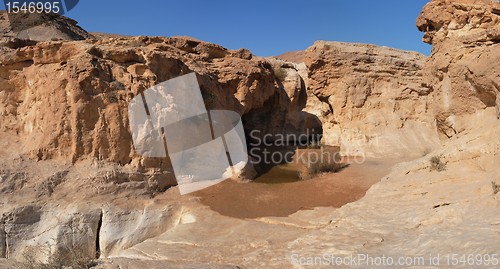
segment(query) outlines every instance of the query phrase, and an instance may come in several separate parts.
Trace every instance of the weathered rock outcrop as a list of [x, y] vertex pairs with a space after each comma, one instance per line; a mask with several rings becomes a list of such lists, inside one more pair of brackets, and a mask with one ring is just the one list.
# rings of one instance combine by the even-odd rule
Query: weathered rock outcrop
[[343, 155], [387, 156], [392, 155], [420, 155], [433, 149], [439, 145], [436, 132], [433, 114], [429, 109], [431, 100], [429, 96], [430, 90], [421, 83], [423, 64], [427, 58], [422, 54], [371, 45], [318, 41], [304, 52], [282, 55], [286, 59], [303, 59], [307, 66], [307, 82], [309, 94], [306, 111], [315, 114], [322, 120], [324, 132], [324, 140], [327, 144], [340, 145]]
[[433, 44], [432, 54], [424, 68], [423, 82], [432, 92], [433, 100], [432, 109], [436, 116], [438, 128], [443, 137], [451, 137], [467, 128], [469, 123], [460, 119], [461, 115], [470, 115], [489, 107], [499, 110], [500, 72], [497, 65], [500, 60], [500, 2], [493, 0], [481, 0], [475, 1], [467, 0], [453, 1], [444, 0], [440, 1], [433, 1], [424, 8], [417, 21], [418, 28], [425, 33], [424, 41]]
[[[305, 135], [303, 139], [308, 138], [308, 140], [315, 140], [322, 137], [323, 132], [323, 127], [319, 115], [315, 115], [305, 110], [310, 97], [308, 96], [309, 88], [306, 81], [308, 80], [305, 63], [299, 63], [299, 64], [288, 62], [273, 57], [265, 59], [272, 64], [272, 66], [280, 88], [287, 94], [286, 104], [278, 107], [286, 107], [286, 116], [284, 120], [283, 131], [284, 134], [301, 134]], [[300, 137], [296, 137], [296, 139], [300, 139]]]
[[76, 193], [70, 197], [58, 196], [45, 204], [40, 201], [34, 204], [29, 204], [22, 201], [11, 202], [6, 204], [2, 202], [2, 215], [0, 215], [0, 230], [1, 258], [7, 258], [22, 261], [29, 257], [35, 261], [45, 261], [54, 255], [61, 255], [68, 258], [75, 254], [90, 259], [109, 256], [163, 233], [183, 222], [183, 206], [187, 205], [189, 201], [183, 201], [176, 192], [171, 192], [166, 198], [155, 202], [146, 197], [115, 197], [112, 204], [105, 202], [110, 198], [96, 197], [84, 197], [80, 194]]
[[2, 40], [9, 38], [14, 38], [35, 41], [66, 40], [81, 40], [90, 38], [94, 37], [76, 24], [77, 22], [66, 17], [54, 14], [38, 13], [30, 14], [20, 13], [14, 14], [12, 13], [8, 15], [7, 12], [2, 10], [0, 13], [0, 36], [2, 36]]
[[222, 108], [235, 111], [243, 115], [246, 130], [260, 129], [263, 135], [287, 132], [305, 132], [302, 121], [287, 125], [285, 118], [294, 113], [299, 113], [302, 107], [291, 104], [290, 98], [276, 80], [271, 66], [267, 61], [253, 58], [252, 54], [246, 50], [230, 51], [217, 45], [186, 38], [136, 37], [128, 38], [63, 42], [43, 42], [14, 49], [2, 47], [0, 73], [0, 114], [2, 118], [0, 129], [2, 136], [0, 155], [10, 159], [23, 154], [35, 160], [66, 159], [74, 163], [80, 160], [91, 159], [132, 166], [136, 171], [147, 173], [147, 177], [157, 175], [154, 169], [170, 170], [168, 160], [145, 160], [134, 154], [127, 115], [128, 102], [142, 91], [158, 83], [189, 72], [196, 72], [207, 108]]

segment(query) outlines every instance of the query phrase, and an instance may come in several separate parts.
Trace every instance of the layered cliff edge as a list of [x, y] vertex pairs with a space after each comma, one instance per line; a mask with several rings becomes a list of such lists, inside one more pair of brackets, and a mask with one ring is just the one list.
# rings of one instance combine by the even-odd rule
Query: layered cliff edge
[[342, 154], [348, 156], [361, 155], [371, 157], [419, 156], [431, 151], [440, 145], [435, 123], [434, 115], [430, 108], [433, 99], [430, 95], [431, 90], [422, 83], [422, 70], [427, 57], [418, 53], [365, 44], [318, 41], [305, 51], [285, 54], [278, 57], [286, 60], [303, 61], [303, 65], [297, 65], [302, 71], [302, 76], [306, 81], [308, 92], [306, 110], [322, 119], [324, 143], [341, 147]]
[[[131, 37], [63, 42], [20, 42], [2, 47], [0, 82], [1, 147], [2, 217], [0, 224], [0, 257], [22, 260], [25, 252], [30, 251], [42, 259], [58, 248], [83, 247], [87, 253], [99, 253], [103, 263], [99, 268], [119, 268], [211, 265], [222, 268], [239, 266], [260, 267], [287, 267], [296, 257], [314, 257], [325, 253], [345, 255], [359, 253], [392, 256], [424, 256], [440, 254], [489, 254], [498, 252], [499, 197], [491, 183], [500, 184], [498, 163], [500, 150], [498, 102], [500, 74], [497, 64], [500, 60], [498, 30], [500, 20], [498, 0], [433, 0], [426, 6], [417, 21], [418, 28], [425, 32], [424, 41], [433, 43], [433, 52], [429, 58], [418, 54], [373, 46], [320, 41], [293, 59], [303, 59], [304, 63], [292, 63], [255, 57], [245, 50], [231, 51], [216, 45], [184, 38]], [[346, 154], [424, 156], [413, 161], [399, 164], [360, 200], [338, 209], [324, 208], [298, 212], [287, 218], [263, 218], [256, 220], [237, 220], [215, 214], [194, 200], [179, 196], [174, 187], [152, 199], [150, 189], [164, 189], [174, 184], [165, 160], [146, 160], [133, 155], [127, 124], [125, 105], [134, 95], [155, 83], [191, 71], [197, 73], [208, 106], [229, 108], [239, 112], [250, 127], [273, 133], [292, 132], [300, 133], [318, 127], [316, 120], [321, 120], [325, 141], [342, 145]], [[430, 159], [438, 155], [446, 166], [445, 172], [430, 171]], [[284, 77], [275, 76], [279, 68], [284, 70]]]

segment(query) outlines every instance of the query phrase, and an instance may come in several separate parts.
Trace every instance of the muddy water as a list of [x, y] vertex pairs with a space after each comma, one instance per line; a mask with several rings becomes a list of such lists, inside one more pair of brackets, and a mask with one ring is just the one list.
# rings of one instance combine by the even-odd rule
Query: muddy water
[[[308, 180], [300, 180], [296, 170], [297, 166], [293, 164], [277, 165], [251, 183], [238, 183], [231, 180], [227, 180], [219, 184], [192, 194], [200, 199], [203, 204], [207, 205], [213, 210], [227, 216], [241, 218], [253, 218], [269, 216], [287, 216], [301, 210], [317, 207], [338, 207], [357, 200], [363, 197], [368, 189], [385, 175], [389, 173], [391, 168], [399, 160], [368, 159], [360, 164], [353, 162], [346, 168], [336, 173], [325, 173]], [[353, 160], [344, 159], [348, 162]]]
[[282, 164], [272, 168], [266, 173], [256, 178], [253, 183], [276, 184], [280, 184], [287, 183], [296, 182], [301, 180], [298, 175], [297, 166], [293, 164]]
[[[300, 149], [293, 149], [294, 153], [288, 164], [287, 162], [273, 167], [266, 171], [255, 179], [254, 182], [259, 183], [275, 184], [295, 182], [302, 180], [299, 176], [299, 171], [308, 160], [317, 161], [321, 160], [325, 163], [341, 162], [339, 153], [340, 149], [339, 147], [327, 146], [322, 146], [321, 149], [310, 149], [306, 148]], [[284, 154], [292, 149], [282, 149], [280, 153]], [[279, 150], [278, 148], [273, 150]]]

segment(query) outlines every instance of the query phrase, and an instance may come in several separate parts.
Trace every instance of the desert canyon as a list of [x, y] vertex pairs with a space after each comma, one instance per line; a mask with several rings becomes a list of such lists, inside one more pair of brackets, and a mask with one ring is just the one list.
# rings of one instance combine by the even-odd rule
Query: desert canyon
[[[318, 266], [294, 264], [293, 257], [312, 257], [324, 254], [349, 255], [358, 253], [392, 256], [426, 256], [440, 253], [475, 254], [500, 253], [500, 66], [500, 2], [493, 0], [431, 0], [416, 20], [416, 27], [424, 33], [423, 41], [432, 45], [431, 56], [374, 45], [318, 41], [303, 51], [290, 52], [276, 57], [259, 57], [244, 49], [234, 50], [188, 37], [121, 36], [86, 32], [70, 19], [59, 17], [31, 29], [26, 36], [12, 33], [5, 12], [0, 17], [0, 220], [0, 268], [29, 268], [25, 261], [49, 262], [56, 254], [67, 258], [75, 249], [92, 259], [93, 268], [322, 268]], [[144, 158], [134, 152], [127, 111], [130, 100], [153, 85], [195, 71], [207, 108], [231, 110], [241, 114], [246, 134], [255, 129], [267, 134], [303, 134], [321, 131], [323, 144], [340, 147], [342, 156], [364, 155], [370, 162], [390, 165], [387, 171], [369, 170], [371, 183], [348, 203], [337, 206], [298, 207], [282, 216], [236, 217], [218, 212], [208, 202], [231, 203], [231, 199], [205, 202], [200, 194], [180, 195], [168, 158]], [[347, 181], [358, 166], [352, 165], [339, 172], [303, 181], [299, 184], [327, 184], [331, 176]], [[230, 180], [231, 187], [250, 184], [257, 172], [250, 170], [239, 179]], [[445, 169], [432, 169], [432, 157], [437, 157]], [[224, 196], [224, 187], [217, 187], [208, 194]], [[246, 203], [258, 205], [257, 192], [254, 197], [248, 194]], [[295, 195], [301, 195], [299, 190], [289, 190]]]

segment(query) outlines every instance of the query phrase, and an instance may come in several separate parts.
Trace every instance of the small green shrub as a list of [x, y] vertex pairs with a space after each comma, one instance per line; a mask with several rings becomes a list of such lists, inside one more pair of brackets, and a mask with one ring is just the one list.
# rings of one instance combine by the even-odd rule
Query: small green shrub
[[319, 141], [313, 141], [307, 145], [307, 148], [310, 149], [320, 149], [322, 145], [321, 144]]
[[318, 149], [305, 149], [297, 150], [298, 165], [299, 165], [297, 173], [300, 179], [304, 180], [312, 178], [321, 173], [337, 172], [341, 170], [348, 165], [341, 163], [341, 158], [339, 152], [334, 152], [326, 151], [322, 148]]
[[274, 75], [277, 80], [281, 82], [285, 81], [287, 75], [287, 71], [283, 68], [279, 67], [281, 68], [275, 69], [274, 70]]
[[318, 174], [323, 173], [337, 172], [341, 170], [342, 167], [341, 164], [330, 163], [326, 163], [318, 162], [319, 163], [314, 163], [310, 164], [305, 175], [304, 173], [301, 178], [305, 178], [312, 177]]
[[446, 170], [446, 162], [445, 164], [442, 160], [442, 155], [435, 155], [437, 156], [433, 156], [430, 160], [430, 165], [431, 163], [430, 170], [432, 171], [436, 171], [440, 172]]
[[424, 157], [431, 153], [431, 150], [429, 149], [425, 149], [422, 154], [422, 157]]
[[494, 181], [491, 182], [492, 184], [493, 195], [494, 193], [495, 195], [500, 192], [500, 184], [498, 184]]

